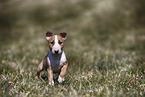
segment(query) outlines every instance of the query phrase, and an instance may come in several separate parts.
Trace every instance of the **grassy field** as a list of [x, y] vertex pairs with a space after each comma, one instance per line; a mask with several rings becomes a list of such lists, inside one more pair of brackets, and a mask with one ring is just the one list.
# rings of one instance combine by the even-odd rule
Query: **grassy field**
[[[130, 1], [114, 0], [76, 0], [68, 1], [66, 0], [62, 1], [52, 0], [54, 1], [44, 0], [45, 1], [37, 0], [35, 2], [32, 0], [21, 1], [17, 0], [10, 1], [6, 0], [2, 0], [0, 3], [1, 4], [0, 15], [0, 97], [17, 96], [23, 97], [28, 96], [47, 96], [58, 97], [62, 96], [91, 97], [103, 97], [101, 96], [116, 97], [128, 96], [133, 97], [145, 97], [145, 26], [145, 21], [144, 6], [145, 2], [142, 0], [138, 2], [134, 0]], [[38, 65], [49, 50], [48, 43], [45, 39], [45, 33], [48, 29], [56, 34], [60, 32], [68, 32], [68, 37], [65, 43], [64, 51], [65, 51], [69, 64], [65, 81], [64, 83], [60, 84], [56, 81], [54, 86], [49, 86], [48, 81], [45, 83], [39, 79], [37, 80], [34, 78]], [[42, 71], [42, 77], [47, 78], [47, 73]], [[56, 78], [57, 74], [53, 77]]]

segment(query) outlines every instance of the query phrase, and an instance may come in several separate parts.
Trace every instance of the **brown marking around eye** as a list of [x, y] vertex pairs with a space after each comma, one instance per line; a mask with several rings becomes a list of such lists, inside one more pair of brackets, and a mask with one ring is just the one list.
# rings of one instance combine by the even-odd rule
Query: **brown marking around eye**
[[[54, 34], [50, 40], [49, 38], [49, 48], [51, 49], [55, 43], [54, 39], [55, 40]], [[54, 44], [51, 43], [52, 41], [53, 43]]]
[[54, 40], [50, 42], [53, 46], [54, 43]]
[[59, 40], [59, 44], [62, 44], [62, 41]]
[[[62, 37], [58, 35], [58, 42], [62, 49], [64, 46], [64, 39], [60, 38]], [[61, 43], [60, 44], [60, 42], [61, 42]]]

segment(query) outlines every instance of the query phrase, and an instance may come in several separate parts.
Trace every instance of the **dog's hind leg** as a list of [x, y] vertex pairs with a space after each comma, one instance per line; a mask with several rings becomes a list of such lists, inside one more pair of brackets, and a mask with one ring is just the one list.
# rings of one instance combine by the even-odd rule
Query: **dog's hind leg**
[[43, 69], [43, 60], [39, 65], [37, 71], [35, 75], [35, 77], [37, 80], [40, 75], [40, 73]]
[[43, 71], [44, 67], [43, 69], [44, 59], [39, 65], [37, 71], [35, 75], [35, 79], [41, 78], [40, 79], [45, 83], [46, 83], [45, 80], [42, 79], [41, 76], [40, 72]]

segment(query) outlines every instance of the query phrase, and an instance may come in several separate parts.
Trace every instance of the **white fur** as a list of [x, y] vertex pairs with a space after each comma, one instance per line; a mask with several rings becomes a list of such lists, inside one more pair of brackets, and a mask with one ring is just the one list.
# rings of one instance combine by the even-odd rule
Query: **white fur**
[[66, 57], [64, 51], [63, 51], [61, 56], [60, 65], [62, 66], [65, 61], [66, 63]]
[[53, 85], [54, 87], [54, 81], [50, 82], [49, 81], [49, 85]]
[[58, 82], [61, 83], [65, 80], [61, 78], [59, 74]]
[[52, 53], [55, 53], [55, 51], [60, 51], [58, 52], [60, 55], [61, 51], [61, 47], [58, 42], [58, 38], [56, 34], [55, 36], [55, 43], [52, 48]]

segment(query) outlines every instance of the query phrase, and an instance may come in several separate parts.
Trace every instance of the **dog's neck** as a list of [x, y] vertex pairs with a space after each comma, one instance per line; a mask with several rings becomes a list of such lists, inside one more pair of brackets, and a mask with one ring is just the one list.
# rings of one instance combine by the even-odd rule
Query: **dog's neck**
[[53, 54], [51, 50], [49, 50], [48, 55], [48, 57], [50, 61], [51, 65], [59, 65], [60, 63], [60, 61], [63, 50], [62, 50], [60, 54]]
[[63, 51], [63, 49], [60, 54], [53, 54], [51, 50], [49, 50], [48, 55], [49, 58], [55, 60], [56, 60], [60, 59]]

